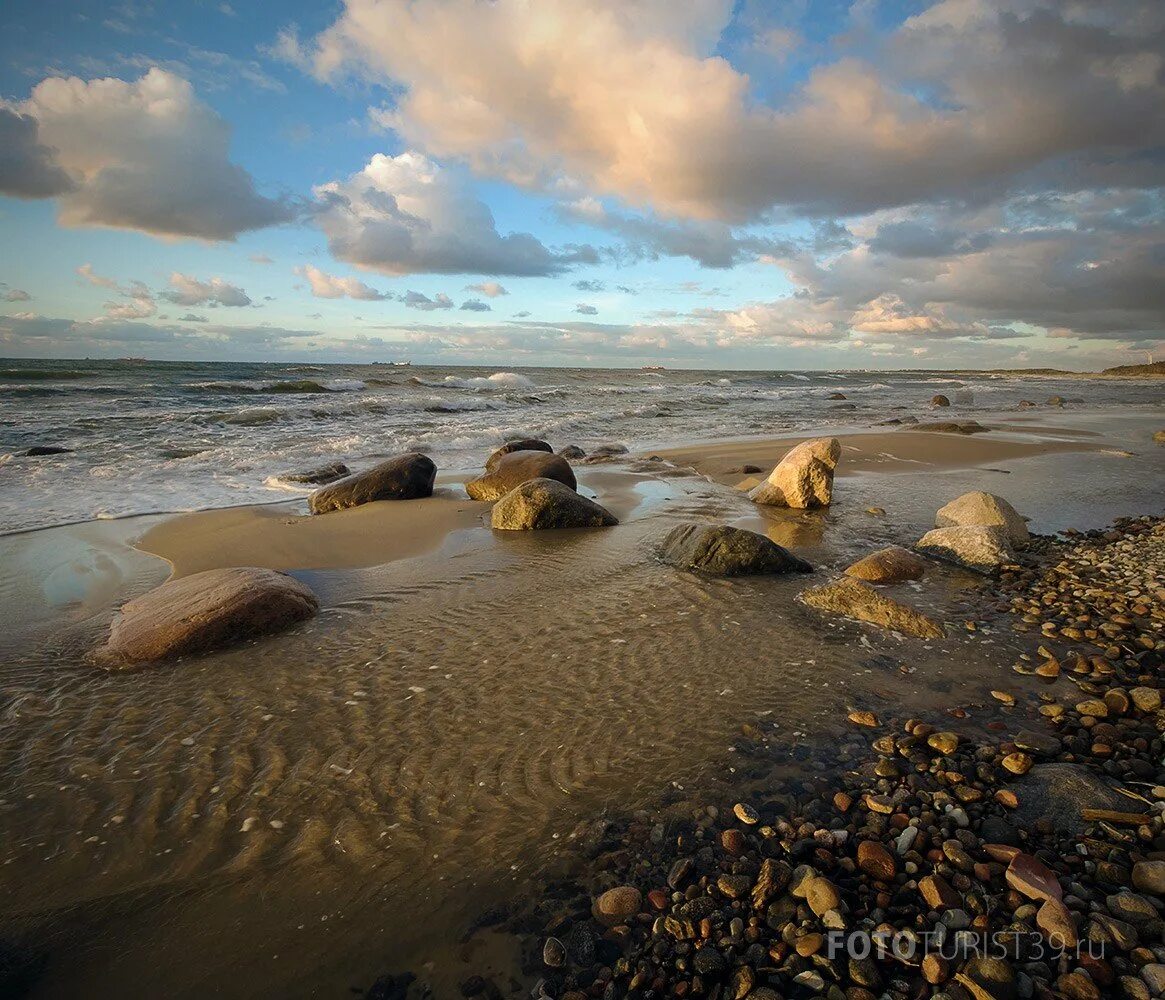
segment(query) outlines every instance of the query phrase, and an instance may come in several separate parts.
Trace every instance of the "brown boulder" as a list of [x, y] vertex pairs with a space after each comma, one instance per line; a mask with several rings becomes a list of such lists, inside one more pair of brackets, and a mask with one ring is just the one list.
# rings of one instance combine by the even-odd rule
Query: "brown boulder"
[[548, 442], [538, 439], [518, 439], [507, 442], [492, 453], [486, 461], [484, 469], [488, 472], [493, 471], [500, 459], [505, 455], [519, 451], [538, 451], [552, 453], [553, 449]]
[[850, 578], [844, 578], [805, 591], [799, 596], [803, 603], [818, 610], [835, 612], [857, 620], [916, 637], [934, 639], [943, 637], [945, 633], [941, 625], [915, 609], [880, 594], [873, 587]]
[[873, 583], [893, 583], [919, 579], [926, 570], [926, 560], [900, 546], [889, 546], [873, 553], [856, 562], [844, 571], [846, 575]]
[[288, 575], [264, 568], [229, 568], [209, 570], [167, 582], [124, 605], [113, 623], [106, 643], [95, 651], [97, 661], [107, 666], [152, 662], [204, 652], [280, 630], [315, 614], [320, 604], [311, 589]]
[[534, 530], [615, 526], [618, 520], [604, 508], [557, 480], [538, 478], [522, 483], [496, 503], [491, 512], [491, 527], [500, 530]]
[[526, 450], [507, 453], [498, 457], [484, 475], [466, 483], [465, 490], [472, 499], [482, 501], [497, 501], [523, 483], [535, 479], [546, 479], [557, 480], [573, 490], [577, 490], [577, 481], [569, 463], [559, 456], [539, 450]]
[[312, 493], [308, 499], [310, 513], [315, 514], [347, 508], [382, 500], [408, 500], [432, 496], [437, 467], [428, 456], [414, 452], [394, 457], [369, 469], [342, 479]]

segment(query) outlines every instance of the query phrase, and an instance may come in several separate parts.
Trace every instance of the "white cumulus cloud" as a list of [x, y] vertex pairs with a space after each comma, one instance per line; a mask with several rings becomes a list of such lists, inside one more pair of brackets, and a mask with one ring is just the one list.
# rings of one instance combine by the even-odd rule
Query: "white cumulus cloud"
[[376, 301], [388, 298], [385, 294], [352, 277], [340, 277], [329, 274], [311, 265], [303, 265], [295, 268], [295, 273], [307, 279], [313, 297], [334, 299], [346, 297], [359, 300]]
[[229, 159], [230, 129], [226, 122], [197, 98], [189, 81], [155, 66], [135, 81], [50, 77], [37, 84], [28, 100], [0, 113], [0, 137], [15, 131], [20, 144], [14, 154], [0, 153], [0, 189], [28, 196], [58, 196], [60, 222], [69, 226], [98, 226], [135, 230], [166, 237], [192, 237], [212, 241], [233, 239], [241, 232], [289, 220], [293, 214], [288, 204], [259, 195], [251, 175]]

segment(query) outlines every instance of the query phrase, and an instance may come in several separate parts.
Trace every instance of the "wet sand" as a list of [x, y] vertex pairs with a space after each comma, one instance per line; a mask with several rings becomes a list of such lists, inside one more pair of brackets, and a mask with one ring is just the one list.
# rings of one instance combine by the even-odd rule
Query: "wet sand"
[[[1144, 416], [1103, 426], [1066, 424], [1056, 435], [939, 436], [905, 432], [848, 435], [833, 508], [795, 513], [755, 508], [718, 469], [782, 453], [783, 441], [720, 443], [576, 468], [582, 489], [619, 514], [618, 529], [542, 533], [493, 533], [480, 519], [485, 507], [449, 496], [410, 504], [374, 504], [357, 516], [297, 517], [294, 505], [109, 522], [0, 539], [0, 558], [20, 553], [21, 580], [5, 582], [5, 597], [45, 608], [39, 631], [7, 633], [0, 662], [0, 940], [45, 962], [31, 996], [337, 996], [368, 987], [380, 973], [412, 971], [449, 997], [464, 976], [495, 963], [504, 982], [517, 971], [511, 954], [474, 928], [491, 909], [540, 890], [573, 854], [571, 833], [581, 820], [702, 783], [732, 767], [741, 722], [775, 719], [787, 733], [829, 733], [848, 708], [976, 702], [1007, 675], [1014, 651], [1006, 632], [960, 633], [929, 644], [819, 615], [794, 600], [805, 579], [703, 580], [662, 567], [651, 555], [660, 537], [682, 520], [716, 520], [762, 529], [813, 563], [822, 579], [876, 546], [916, 540], [942, 504], [970, 488], [1006, 495], [1042, 531], [1103, 524], [1111, 513], [1160, 510], [1164, 450], [1121, 455], [1151, 424]], [[104, 675], [83, 662], [120, 602], [160, 582], [170, 568], [147, 547], [189, 573], [197, 558], [238, 564], [242, 553], [291, 569], [315, 588], [324, 606], [319, 618], [280, 635], [233, 650], [132, 674]], [[919, 584], [903, 585], [900, 596], [941, 620], [959, 623], [979, 578], [939, 565]], [[104, 549], [121, 568], [82, 585]], [[63, 538], [74, 548], [68, 560], [54, 554]], [[712, 479], [682, 466], [703, 462]]]

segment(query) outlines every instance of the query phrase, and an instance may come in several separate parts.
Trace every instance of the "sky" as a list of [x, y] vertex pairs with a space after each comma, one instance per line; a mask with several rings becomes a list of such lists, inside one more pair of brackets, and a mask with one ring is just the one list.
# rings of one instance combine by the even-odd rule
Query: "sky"
[[6, 0], [0, 21], [0, 356], [312, 361], [770, 369], [1059, 367], [1082, 370], [1165, 357], [1165, 8], [1158, 0], [942, 0], [938, 3], [816, 0], [427, 0], [90, 2]]

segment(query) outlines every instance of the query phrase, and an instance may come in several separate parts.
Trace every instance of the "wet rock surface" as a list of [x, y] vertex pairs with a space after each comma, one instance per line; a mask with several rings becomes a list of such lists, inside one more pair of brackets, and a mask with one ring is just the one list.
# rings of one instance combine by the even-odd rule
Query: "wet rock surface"
[[602, 506], [582, 496], [565, 484], [553, 479], [538, 478], [523, 483], [500, 499], [491, 511], [491, 526], [498, 530], [537, 530], [615, 526], [618, 520]]
[[849, 577], [843, 578], [805, 591], [799, 596], [803, 603], [818, 610], [832, 612], [886, 629], [921, 638], [941, 638], [945, 633], [943, 627], [937, 622], [913, 608], [889, 597], [866, 584]]
[[522, 484], [534, 479], [554, 479], [573, 490], [577, 490], [577, 481], [569, 462], [560, 456], [540, 450], [519, 450], [491, 457], [492, 466], [488, 466], [485, 474], [464, 484], [466, 491], [472, 499], [482, 501], [497, 501]]
[[319, 602], [308, 586], [285, 574], [268, 569], [248, 567], [210, 570], [167, 582], [124, 605], [112, 625], [107, 642], [93, 653], [97, 663], [111, 668], [159, 661], [208, 651], [281, 630], [318, 612]]
[[415, 452], [394, 457], [372, 468], [340, 480], [317, 491], [309, 496], [309, 509], [313, 515], [383, 500], [408, 500], [432, 496], [437, 467], [429, 457]]
[[661, 542], [659, 556], [665, 563], [687, 571], [722, 577], [811, 572], [813, 568], [806, 562], [764, 536], [755, 532], [724, 525], [687, 524], [676, 527]]

